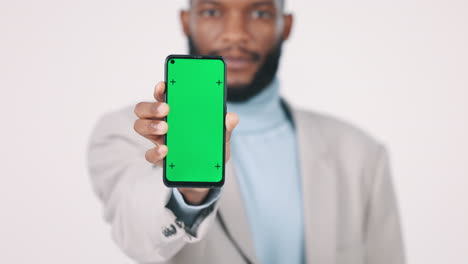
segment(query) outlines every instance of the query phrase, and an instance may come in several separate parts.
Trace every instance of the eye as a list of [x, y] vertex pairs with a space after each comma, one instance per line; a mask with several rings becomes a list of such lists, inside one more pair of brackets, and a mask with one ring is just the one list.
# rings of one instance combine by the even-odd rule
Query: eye
[[273, 17], [273, 13], [269, 11], [261, 10], [255, 10], [253, 11], [252, 12], [252, 17], [255, 19], [271, 19]]
[[219, 17], [221, 13], [220, 12], [219, 10], [215, 9], [205, 9], [200, 12], [200, 16], [205, 17]]

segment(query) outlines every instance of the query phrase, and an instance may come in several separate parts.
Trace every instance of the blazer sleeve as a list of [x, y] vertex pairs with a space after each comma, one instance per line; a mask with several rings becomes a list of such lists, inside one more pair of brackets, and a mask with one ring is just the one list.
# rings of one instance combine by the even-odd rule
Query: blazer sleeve
[[141, 137], [133, 129], [133, 123], [130, 119], [114, 114], [107, 114], [100, 118], [96, 124], [89, 138], [87, 153], [88, 170], [94, 192], [102, 202], [103, 216], [106, 222], [110, 224], [112, 237], [115, 242], [124, 253], [138, 262], [151, 263], [157, 263], [166, 261], [173, 257], [186, 243], [193, 243], [202, 240], [215, 219], [215, 212], [219, 203], [213, 203], [199, 213], [192, 226], [185, 226], [184, 222], [177, 218], [167, 206], [171, 195], [171, 188], [167, 188], [163, 183], [162, 176], [162, 168], [145, 161], [145, 151], [150, 148], [141, 144], [147, 140]]
[[371, 180], [369, 197], [367, 205], [365, 229], [366, 249], [366, 263], [395, 264], [400, 264], [405, 263], [405, 256], [397, 203], [391, 176], [390, 164], [388, 153], [384, 146], [380, 145], [376, 155], [374, 157], [375, 165], [369, 172]]
[[191, 205], [186, 203], [182, 195], [177, 188], [173, 188], [171, 196], [168, 203], [166, 207], [170, 209], [179, 219], [183, 221], [186, 226], [192, 226], [198, 215], [204, 209], [210, 206], [218, 200], [221, 192], [221, 188], [210, 189], [208, 194], [204, 202], [198, 205]]

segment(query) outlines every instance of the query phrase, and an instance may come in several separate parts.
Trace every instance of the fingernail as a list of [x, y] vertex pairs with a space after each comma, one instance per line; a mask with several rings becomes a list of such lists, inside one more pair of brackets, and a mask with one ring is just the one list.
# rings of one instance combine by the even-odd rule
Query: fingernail
[[159, 154], [164, 154], [165, 150], [163, 146], [159, 146], [157, 151], [158, 151]]
[[164, 112], [164, 108], [166, 107], [164, 103], [160, 103], [162, 104], [158, 104], [158, 106], [156, 108], [156, 112], [160, 114], [162, 114]]
[[152, 123], [151, 126], [154, 130], [158, 131], [162, 128], [161, 125], [162, 124], [156, 123]]

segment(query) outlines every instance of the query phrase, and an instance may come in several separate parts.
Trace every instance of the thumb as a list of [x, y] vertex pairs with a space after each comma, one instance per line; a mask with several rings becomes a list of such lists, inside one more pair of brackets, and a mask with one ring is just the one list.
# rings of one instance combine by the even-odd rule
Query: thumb
[[230, 141], [231, 136], [232, 132], [239, 122], [239, 118], [237, 114], [230, 112], [229, 111], [226, 115], [226, 141]]

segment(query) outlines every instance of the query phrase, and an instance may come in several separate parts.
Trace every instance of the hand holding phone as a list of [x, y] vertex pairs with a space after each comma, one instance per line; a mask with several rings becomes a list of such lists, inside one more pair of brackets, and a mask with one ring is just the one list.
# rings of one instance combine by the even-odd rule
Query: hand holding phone
[[166, 90], [165, 99], [171, 107], [171, 111], [165, 118], [169, 129], [165, 136], [165, 143], [170, 150], [163, 161], [163, 181], [167, 187], [202, 187], [219, 188], [224, 184], [225, 168], [225, 126], [226, 104], [226, 64], [223, 58], [218, 56], [170, 55], [166, 58], [165, 69]]
[[[145, 155], [146, 160], [161, 167], [163, 166], [163, 161], [169, 151], [170, 151], [164, 143], [164, 137], [168, 130], [168, 126], [164, 119], [170, 111], [170, 107], [165, 101], [166, 84], [163, 82], [159, 82], [154, 89], [154, 95], [153, 95], [157, 102], [141, 102], [136, 105], [134, 111], [138, 118], [135, 122], [134, 127], [136, 132], [154, 143], [156, 146], [148, 150]], [[208, 194], [209, 188], [177, 188], [183, 195], [187, 203], [192, 204], [200, 204]], [[226, 141], [225, 162], [229, 161], [230, 156], [230, 139], [233, 131], [239, 121], [238, 116], [234, 113], [226, 113], [225, 121], [226, 135], [225, 139]], [[201, 117], [200, 121], [200, 125], [203, 126], [203, 120]]]

